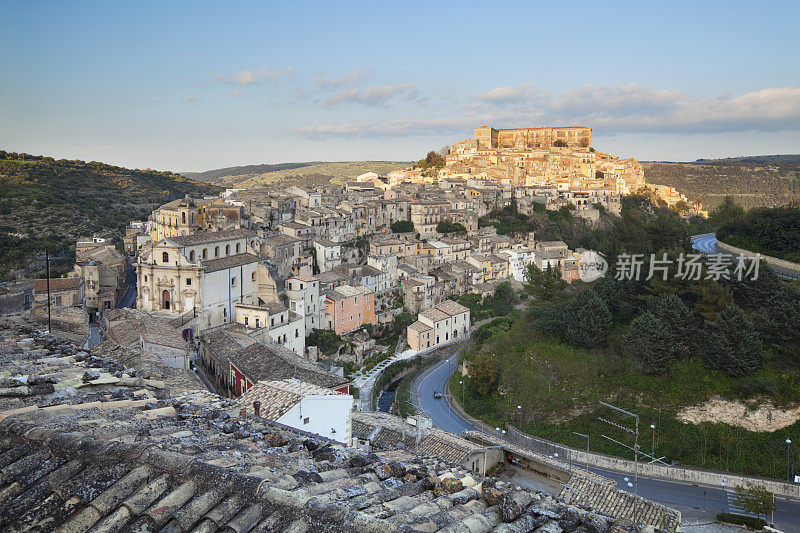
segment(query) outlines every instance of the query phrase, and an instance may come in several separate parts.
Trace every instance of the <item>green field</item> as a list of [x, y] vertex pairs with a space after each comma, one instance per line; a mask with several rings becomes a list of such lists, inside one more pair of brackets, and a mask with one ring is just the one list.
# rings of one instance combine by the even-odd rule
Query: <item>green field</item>
[[[800, 376], [789, 370], [790, 362], [778, 358], [770, 360], [765, 368], [750, 376], [735, 378], [716, 370], [706, 368], [697, 357], [675, 361], [666, 375], [647, 375], [636, 371], [636, 363], [610, 350], [576, 348], [560, 341], [532, 336], [525, 318], [519, 318], [507, 332], [499, 331], [484, 346], [472, 348], [472, 352], [483, 350], [494, 355], [499, 363], [499, 386], [484, 397], [478, 394], [470, 378], [465, 379], [464, 409], [495, 427], [510, 423], [530, 434], [585, 449], [586, 439], [572, 434], [576, 432], [590, 435], [590, 449], [631, 458], [631, 451], [604, 438], [604, 434], [633, 446], [633, 438], [599, 420], [599, 416], [617, 420], [609, 410], [598, 403], [601, 399], [640, 414], [641, 443], [646, 452], [650, 451], [652, 433], [648, 426], [655, 424], [657, 457], [666, 456], [666, 461], [777, 478], [784, 476], [786, 467], [786, 437], [795, 439], [800, 432], [800, 423], [772, 432], [752, 432], [725, 424], [704, 423], [696, 425], [681, 422], [675, 417], [682, 407], [702, 403], [714, 396], [730, 399], [746, 397], [759, 398], [768, 395], [778, 406], [800, 401]], [[450, 387], [456, 401], [461, 401], [461, 375], [457, 373], [451, 378]]]

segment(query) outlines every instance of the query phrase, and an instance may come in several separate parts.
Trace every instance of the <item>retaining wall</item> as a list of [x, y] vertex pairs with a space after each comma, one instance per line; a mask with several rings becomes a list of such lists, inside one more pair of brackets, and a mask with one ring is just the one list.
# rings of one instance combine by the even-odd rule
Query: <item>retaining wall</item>
[[[680, 466], [651, 465], [640, 461], [638, 465], [638, 472], [641, 476], [677, 482], [720, 487], [724, 477], [727, 487], [744, 486], [749, 482], [763, 486], [777, 496], [795, 499], [800, 499], [800, 485], [764, 478], [749, 477], [727, 472], [720, 472]], [[559, 453], [559, 458], [564, 458], [572, 463], [587, 464], [593, 467], [631, 474], [633, 474], [636, 467], [634, 461], [567, 447], [547, 440], [525, 434], [512, 426], [508, 426], [508, 439], [520, 446], [550, 455], [554, 452]]]
[[761, 259], [765, 261], [768, 265], [783, 269], [800, 275], [800, 264], [750, 251], [730, 245], [718, 240], [717, 243], [717, 248], [723, 252], [746, 257], [753, 257], [757, 255], [761, 255]]

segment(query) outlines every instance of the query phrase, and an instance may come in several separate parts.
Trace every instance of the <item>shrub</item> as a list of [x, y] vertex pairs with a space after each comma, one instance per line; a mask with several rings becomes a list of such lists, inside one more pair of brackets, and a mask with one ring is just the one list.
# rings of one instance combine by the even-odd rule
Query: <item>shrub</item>
[[767, 525], [766, 521], [760, 518], [753, 517], [728, 513], [719, 513], [716, 517], [718, 521], [736, 525], [740, 525], [745, 526], [754, 530], [760, 530]]
[[390, 226], [391, 231], [394, 233], [405, 233], [414, 231], [414, 226], [412, 222], [408, 220], [398, 220], [400, 221], [393, 222]]

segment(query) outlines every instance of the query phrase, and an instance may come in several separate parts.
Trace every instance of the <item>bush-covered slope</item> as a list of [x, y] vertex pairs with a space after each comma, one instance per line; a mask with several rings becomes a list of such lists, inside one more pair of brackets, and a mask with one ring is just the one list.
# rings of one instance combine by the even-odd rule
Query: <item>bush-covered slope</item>
[[79, 236], [96, 234], [113, 238], [119, 243], [130, 220], [145, 219], [153, 208], [158, 205], [187, 194], [195, 195], [212, 194], [220, 190], [217, 186], [198, 183], [168, 171], [132, 170], [97, 162], [72, 161], [0, 151], [0, 279], [7, 279], [14, 270], [41, 265], [45, 249], [62, 261], [56, 263], [56, 271], [66, 268], [74, 254], [74, 241]]
[[673, 186], [692, 200], [701, 199], [707, 208], [712, 208], [720, 204], [725, 196], [733, 196], [739, 204], [747, 208], [766, 206], [782, 205], [800, 200], [800, 155], [784, 155], [782, 156], [756, 156], [711, 160], [702, 159], [692, 163], [651, 162], [643, 163], [646, 181], [653, 184]]

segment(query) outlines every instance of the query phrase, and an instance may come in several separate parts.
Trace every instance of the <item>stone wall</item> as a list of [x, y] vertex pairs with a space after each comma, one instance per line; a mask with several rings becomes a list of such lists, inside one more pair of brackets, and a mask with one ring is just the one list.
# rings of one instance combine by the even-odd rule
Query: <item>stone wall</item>
[[[765, 261], [768, 265], [772, 266], [792, 272], [800, 276], [800, 264], [777, 258], [761, 254], [761, 259]], [[740, 256], [751, 257], [758, 255], [758, 253], [732, 246], [721, 241], [717, 241], [717, 247], [720, 251]]]
[[[720, 487], [724, 477], [727, 487], [744, 486], [749, 482], [763, 486], [777, 496], [800, 499], [800, 485], [793, 484], [772, 479], [748, 477], [728, 472], [713, 471], [687, 467], [643, 464], [639, 461], [638, 474], [643, 477], [710, 486]], [[559, 457], [575, 464], [588, 464], [594, 467], [632, 474], [637, 467], [632, 460], [574, 449], [542, 439], [524, 434], [510, 425], [508, 431], [509, 440], [530, 449], [553, 449], [559, 453]]]

